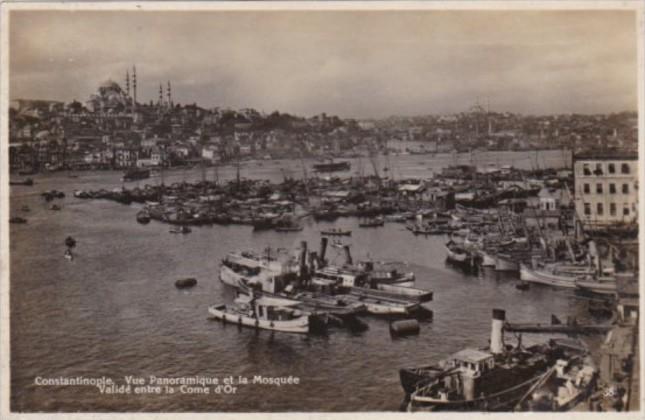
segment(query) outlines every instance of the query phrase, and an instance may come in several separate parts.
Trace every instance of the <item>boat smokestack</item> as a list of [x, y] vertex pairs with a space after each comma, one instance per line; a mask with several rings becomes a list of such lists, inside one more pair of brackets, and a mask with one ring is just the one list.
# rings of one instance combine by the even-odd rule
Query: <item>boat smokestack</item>
[[307, 262], [306, 257], [307, 259], [307, 242], [302, 240], [301, 245], [300, 266], [300, 272], [301, 276], [304, 275], [306, 268]]
[[346, 264], [348, 265], [352, 265], [353, 261], [352, 259], [349, 245], [344, 245], [343, 247], [345, 251], [346, 259]]
[[490, 349], [491, 353], [496, 354], [503, 353], [504, 349], [503, 336], [503, 329], [505, 321], [505, 311], [501, 309], [493, 309], [492, 314], [492, 321], [490, 343]]
[[323, 266], [325, 261], [326, 251], [328, 243], [328, 238], [323, 236], [321, 239], [320, 250], [320, 265]]
[[311, 272], [315, 269], [319, 268], [320, 266], [318, 257], [316, 252], [314, 251], [313, 251], [309, 253], [309, 264], [311, 268]]

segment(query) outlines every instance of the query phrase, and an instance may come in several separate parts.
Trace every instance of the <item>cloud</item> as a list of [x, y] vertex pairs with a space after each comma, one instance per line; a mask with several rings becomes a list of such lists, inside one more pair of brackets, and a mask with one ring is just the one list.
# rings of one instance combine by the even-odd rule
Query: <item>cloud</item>
[[10, 96], [62, 100], [87, 99], [101, 82], [110, 78], [122, 83], [126, 70], [136, 63], [141, 101], [156, 100], [159, 84], [171, 80], [176, 101], [211, 106], [252, 107], [267, 111], [277, 110], [311, 116], [320, 112], [357, 117], [456, 112], [468, 109], [477, 98], [489, 98], [494, 109], [531, 113], [606, 112], [636, 109], [636, 20], [633, 12], [601, 11], [509, 12], [475, 11], [385, 12], [366, 11], [340, 12], [118, 12], [114, 11], [90, 12], [12, 11], [10, 22]]

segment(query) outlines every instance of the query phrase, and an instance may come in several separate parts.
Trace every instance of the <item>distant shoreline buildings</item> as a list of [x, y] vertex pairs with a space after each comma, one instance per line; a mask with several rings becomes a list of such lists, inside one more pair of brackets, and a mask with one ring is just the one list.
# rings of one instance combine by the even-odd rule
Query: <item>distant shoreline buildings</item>
[[566, 148], [578, 153], [596, 150], [637, 152], [637, 117], [635, 112], [601, 115], [582, 115], [526, 116], [510, 113], [493, 112], [476, 104], [466, 112], [450, 115], [411, 117], [394, 117], [378, 120], [342, 119], [325, 113], [308, 118], [277, 112], [266, 114], [253, 109], [204, 108], [194, 104], [180, 104], [173, 101], [171, 80], [160, 84], [157, 102], [138, 103], [138, 75], [134, 66], [125, 72], [124, 87], [111, 80], [102, 83], [85, 103], [19, 99], [11, 100], [9, 117], [10, 165], [12, 170], [103, 169], [119, 169], [137, 166], [176, 166], [205, 161], [209, 164], [233, 160], [254, 158], [258, 159], [345, 156], [368, 156], [375, 153], [422, 153], [465, 152], [475, 150], [524, 150]]

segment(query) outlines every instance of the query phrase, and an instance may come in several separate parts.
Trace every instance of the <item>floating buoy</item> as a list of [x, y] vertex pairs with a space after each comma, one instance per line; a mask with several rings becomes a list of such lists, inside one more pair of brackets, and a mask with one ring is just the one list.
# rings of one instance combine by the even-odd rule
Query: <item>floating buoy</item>
[[515, 285], [518, 290], [528, 290], [530, 286], [528, 282], [521, 282]]
[[182, 279], [178, 279], [175, 283], [176, 288], [187, 288], [195, 286], [197, 284], [197, 280], [194, 278], [186, 278]]
[[406, 319], [404, 320], [395, 321], [390, 324], [390, 334], [397, 336], [401, 336], [414, 335], [419, 334], [420, 329], [419, 322], [415, 319]]

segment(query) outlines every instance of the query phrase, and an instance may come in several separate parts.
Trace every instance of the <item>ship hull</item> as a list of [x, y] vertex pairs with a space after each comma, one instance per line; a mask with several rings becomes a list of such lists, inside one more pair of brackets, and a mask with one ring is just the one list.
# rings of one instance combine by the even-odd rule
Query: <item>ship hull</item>
[[296, 319], [290, 320], [274, 321], [256, 318], [239, 314], [229, 311], [225, 305], [209, 306], [209, 312], [214, 318], [237, 325], [260, 329], [290, 333], [294, 333], [305, 334], [309, 332], [309, 317], [305, 315]]
[[534, 270], [523, 264], [520, 264], [520, 279], [525, 282], [541, 284], [555, 287], [575, 289], [577, 277], [557, 275], [537, 270]]
[[519, 271], [519, 265], [517, 261], [512, 260], [510, 256], [502, 256], [496, 255], [494, 264], [496, 271]]

